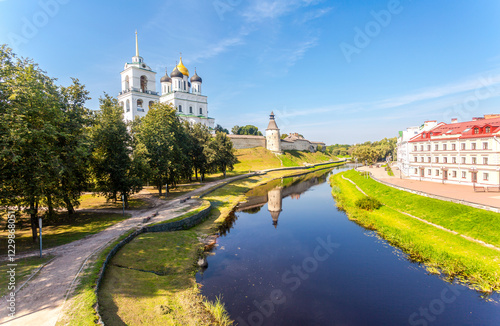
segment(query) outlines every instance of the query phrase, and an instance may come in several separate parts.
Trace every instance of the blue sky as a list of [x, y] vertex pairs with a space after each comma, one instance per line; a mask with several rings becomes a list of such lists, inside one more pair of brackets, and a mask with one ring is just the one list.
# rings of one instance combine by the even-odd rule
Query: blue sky
[[120, 72], [135, 53], [134, 30], [138, 30], [141, 57], [158, 73], [157, 83], [167, 67], [171, 71], [181, 52], [185, 64], [192, 74], [195, 66], [203, 81], [203, 92], [209, 99], [209, 115], [215, 118], [216, 122], [229, 129], [234, 125], [254, 124], [262, 130], [266, 128], [270, 111], [274, 111], [282, 132], [298, 132], [313, 140], [331, 143], [354, 143], [396, 136], [398, 131], [410, 126], [419, 125], [425, 120], [449, 121], [453, 116], [463, 121], [489, 113], [500, 113], [500, 2], [496, 0], [470, 1], [419, 0], [381, 1], [262, 0], [154, 1], [0, 0], [0, 43], [8, 43], [18, 55], [32, 58], [61, 84], [67, 85], [74, 76], [85, 84], [93, 99], [87, 103], [92, 110], [98, 108], [98, 99], [105, 91], [115, 97], [120, 90]]

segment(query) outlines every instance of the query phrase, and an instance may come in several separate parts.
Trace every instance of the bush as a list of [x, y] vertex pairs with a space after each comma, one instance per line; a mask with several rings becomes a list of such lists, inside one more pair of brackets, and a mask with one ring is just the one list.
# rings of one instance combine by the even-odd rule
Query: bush
[[360, 199], [358, 199], [355, 203], [356, 207], [358, 207], [358, 208], [370, 211], [377, 209], [379, 209], [382, 205], [378, 200], [372, 197], [364, 197]]

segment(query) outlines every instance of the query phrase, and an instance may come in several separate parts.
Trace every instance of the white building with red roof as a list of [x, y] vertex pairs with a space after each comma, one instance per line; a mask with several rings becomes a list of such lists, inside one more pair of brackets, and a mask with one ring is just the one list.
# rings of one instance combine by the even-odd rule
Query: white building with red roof
[[458, 123], [454, 118], [450, 124], [440, 123], [433, 128], [419, 133], [408, 141], [409, 152], [407, 162], [402, 162], [408, 166], [408, 177], [417, 180], [470, 185], [492, 189], [500, 187], [500, 114], [495, 115], [488, 115], [465, 122]]

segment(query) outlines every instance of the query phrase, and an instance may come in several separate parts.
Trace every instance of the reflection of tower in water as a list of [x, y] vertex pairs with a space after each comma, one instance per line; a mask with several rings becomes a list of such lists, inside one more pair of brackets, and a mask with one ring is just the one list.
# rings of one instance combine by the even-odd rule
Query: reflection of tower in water
[[280, 213], [282, 210], [282, 187], [279, 187], [272, 190], [268, 191], [268, 209], [271, 214], [273, 222], [273, 224], [277, 229], [278, 220]]

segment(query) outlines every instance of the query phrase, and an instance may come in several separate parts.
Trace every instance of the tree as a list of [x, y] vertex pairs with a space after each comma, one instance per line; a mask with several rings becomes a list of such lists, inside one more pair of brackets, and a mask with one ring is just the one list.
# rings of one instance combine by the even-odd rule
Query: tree
[[366, 161], [370, 164], [376, 162], [379, 157], [379, 152], [374, 148], [370, 146], [364, 145], [360, 145], [362, 146], [356, 146], [353, 151], [352, 154], [353, 157], [358, 159], [358, 162], [362, 163]]
[[39, 206], [46, 197], [50, 198], [52, 191], [57, 188], [60, 174], [58, 158], [57, 141], [61, 135], [60, 127], [63, 120], [59, 94], [53, 80], [31, 60], [18, 58], [13, 54], [12, 50], [3, 45], [0, 48], [0, 180], [0, 197], [4, 205], [24, 207], [30, 216], [33, 241], [36, 241], [38, 224], [37, 217]]
[[223, 132], [227, 134], [229, 134], [229, 131], [221, 126], [222, 125], [217, 124], [215, 128], [215, 132]]
[[[89, 92], [85, 90], [85, 86], [79, 83], [78, 79], [73, 79], [73, 84], [68, 87], [61, 87], [63, 119], [59, 128], [61, 134], [57, 143], [57, 149], [60, 166], [60, 183], [57, 190], [57, 195], [56, 199], [61, 199], [68, 212], [69, 216], [74, 213], [74, 207], [78, 206], [81, 193], [88, 187], [90, 151], [90, 142], [88, 131], [91, 124], [91, 112], [84, 106], [88, 96]], [[50, 213], [51, 207], [48, 204]]]
[[288, 136], [288, 134], [284, 133], [285, 134], [281, 134], [280, 138], [283, 139], [287, 138]]
[[168, 183], [171, 184], [176, 182], [183, 174], [185, 162], [187, 162], [187, 154], [183, 152], [180, 141], [183, 128], [179, 120], [176, 115], [175, 109], [170, 105], [162, 103], [155, 103], [149, 110], [146, 116], [142, 118], [138, 126], [137, 137], [139, 143], [143, 144], [147, 152], [147, 157], [151, 173], [151, 177], [158, 188], [160, 197], [162, 193], [162, 186]]
[[93, 147], [92, 156], [92, 170], [94, 177], [96, 190], [110, 200], [116, 201], [119, 193], [124, 199], [124, 204], [128, 209], [128, 200], [129, 196], [141, 188], [135, 173], [132, 154], [134, 150], [131, 136], [127, 130], [127, 126], [123, 119], [123, 111], [116, 99], [104, 93], [104, 97], [100, 98], [100, 110], [96, 115], [95, 121], [91, 131], [91, 138]]
[[[251, 125], [247, 125], [243, 127], [234, 126], [232, 130], [233, 132], [233, 134], [246, 135], [257, 135], [262, 136], [262, 134], [258, 129], [256, 126]], [[238, 127], [237, 131], [236, 128], [236, 127]]]
[[210, 142], [209, 146], [210, 150], [208, 155], [209, 157], [209, 161], [214, 171], [223, 172], [225, 178], [227, 170], [232, 171], [234, 166], [237, 162], [236, 156], [234, 154], [233, 144], [232, 143], [225, 133], [218, 132], [214, 138]]
[[185, 124], [186, 130], [191, 140], [191, 150], [189, 154], [190, 158], [192, 162], [196, 180], [198, 180], [198, 171], [200, 174], [202, 182], [205, 175], [210, 169], [208, 161], [208, 154], [209, 144], [212, 136], [209, 130], [205, 125], [197, 123], [198, 124], [191, 124], [186, 122]]
[[237, 125], [235, 125], [231, 130], [232, 134], [236, 135], [239, 134], [240, 127]]

